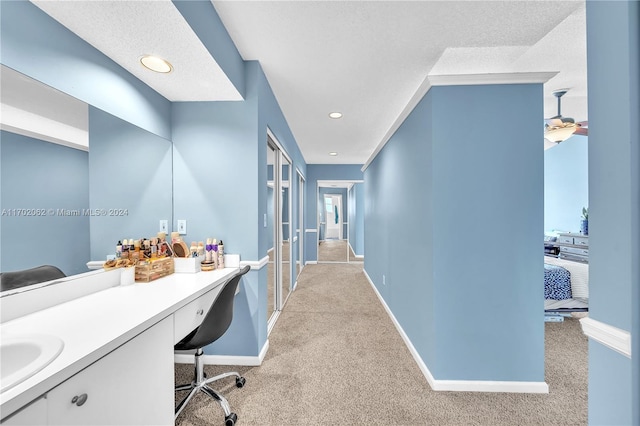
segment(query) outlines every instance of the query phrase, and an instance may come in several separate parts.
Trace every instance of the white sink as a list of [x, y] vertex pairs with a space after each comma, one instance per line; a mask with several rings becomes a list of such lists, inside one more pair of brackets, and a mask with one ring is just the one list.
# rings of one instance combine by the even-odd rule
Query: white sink
[[30, 335], [9, 336], [3, 335], [1, 340], [0, 349], [0, 369], [1, 377], [0, 381], [1, 387], [0, 392], [4, 392], [32, 376], [50, 364], [61, 352], [64, 346], [64, 342], [56, 336], [40, 334], [28, 334]]

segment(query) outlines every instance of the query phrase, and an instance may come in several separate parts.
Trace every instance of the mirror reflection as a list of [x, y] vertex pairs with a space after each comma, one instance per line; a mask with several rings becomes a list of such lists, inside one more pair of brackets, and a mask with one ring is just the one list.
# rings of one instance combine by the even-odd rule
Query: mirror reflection
[[292, 248], [291, 233], [291, 212], [290, 195], [291, 165], [287, 158], [282, 155], [281, 176], [281, 202], [282, 208], [281, 213], [282, 235], [281, 251], [282, 255], [282, 300], [283, 306], [286, 301], [292, 288], [292, 281], [291, 252]]
[[28, 269], [42, 265], [53, 265], [69, 276], [88, 271], [86, 264], [91, 260], [105, 260], [107, 255], [114, 254], [118, 240], [154, 236], [158, 231], [160, 218], [172, 223], [172, 143], [167, 140], [82, 102], [2, 65], [2, 133], [0, 141], [1, 159], [0, 170], [1, 248], [0, 271], [4, 272]]
[[274, 172], [275, 168], [276, 152], [273, 146], [268, 143], [267, 148], [267, 222], [269, 241], [267, 272], [267, 320], [269, 320], [277, 309], [276, 304], [276, 290], [275, 286], [277, 281], [275, 262], [276, 258], [275, 253], [276, 229], [275, 225], [277, 206], [276, 204], [278, 199], [275, 195], [275, 177]]

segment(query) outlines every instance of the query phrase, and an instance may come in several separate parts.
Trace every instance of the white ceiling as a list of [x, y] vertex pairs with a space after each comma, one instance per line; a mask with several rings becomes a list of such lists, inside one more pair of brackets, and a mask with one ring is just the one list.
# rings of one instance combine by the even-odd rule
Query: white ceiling
[[[397, 120], [428, 77], [437, 75], [530, 72], [558, 72], [544, 86], [545, 104], [544, 117], [556, 115], [556, 101], [551, 92], [560, 88], [571, 89], [563, 98], [563, 115], [587, 121], [586, 45], [585, 1], [481, 1], [213, 1], [214, 6], [243, 58], [260, 62], [306, 161], [312, 164], [364, 164], [397, 124]], [[137, 1], [39, 1], [35, 4], [170, 100], [184, 101], [237, 99], [238, 93], [184, 19], [169, 0]], [[151, 73], [141, 68], [136, 60], [144, 53], [157, 53], [174, 63], [174, 71], [168, 76]], [[331, 111], [341, 111], [345, 116], [337, 121], [327, 117]], [[339, 152], [337, 157], [328, 156], [331, 151]], [[541, 122], [541, 146], [544, 126]]]

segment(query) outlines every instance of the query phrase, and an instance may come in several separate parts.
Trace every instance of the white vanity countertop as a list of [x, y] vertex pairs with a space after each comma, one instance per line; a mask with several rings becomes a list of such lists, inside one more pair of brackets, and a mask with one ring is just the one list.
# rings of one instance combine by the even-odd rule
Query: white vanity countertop
[[195, 273], [176, 273], [149, 283], [137, 283], [125, 286], [117, 286], [42, 310], [1, 324], [0, 333], [2, 337], [30, 334], [50, 334], [58, 337], [64, 341], [64, 348], [57, 358], [33, 376], [0, 394], [0, 408], [3, 418], [29, 403], [161, 320], [208, 291], [220, 285], [236, 272], [238, 268], [226, 268], [221, 270]]

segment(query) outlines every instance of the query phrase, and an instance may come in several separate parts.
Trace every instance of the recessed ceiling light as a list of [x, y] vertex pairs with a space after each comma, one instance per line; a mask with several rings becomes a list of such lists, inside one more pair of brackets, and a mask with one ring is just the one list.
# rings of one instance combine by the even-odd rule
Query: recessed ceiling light
[[139, 58], [142, 65], [151, 70], [155, 72], [162, 73], [168, 73], [172, 71], [172, 66], [169, 62], [164, 59], [151, 55], [145, 55]]
[[338, 112], [331, 112], [330, 114], [329, 112], [329, 117], [333, 119], [338, 119], [343, 117], [342, 113]]
[[332, 156], [336, 156], [339, 154], [336, 152], [329, 152], [329, 155]]

